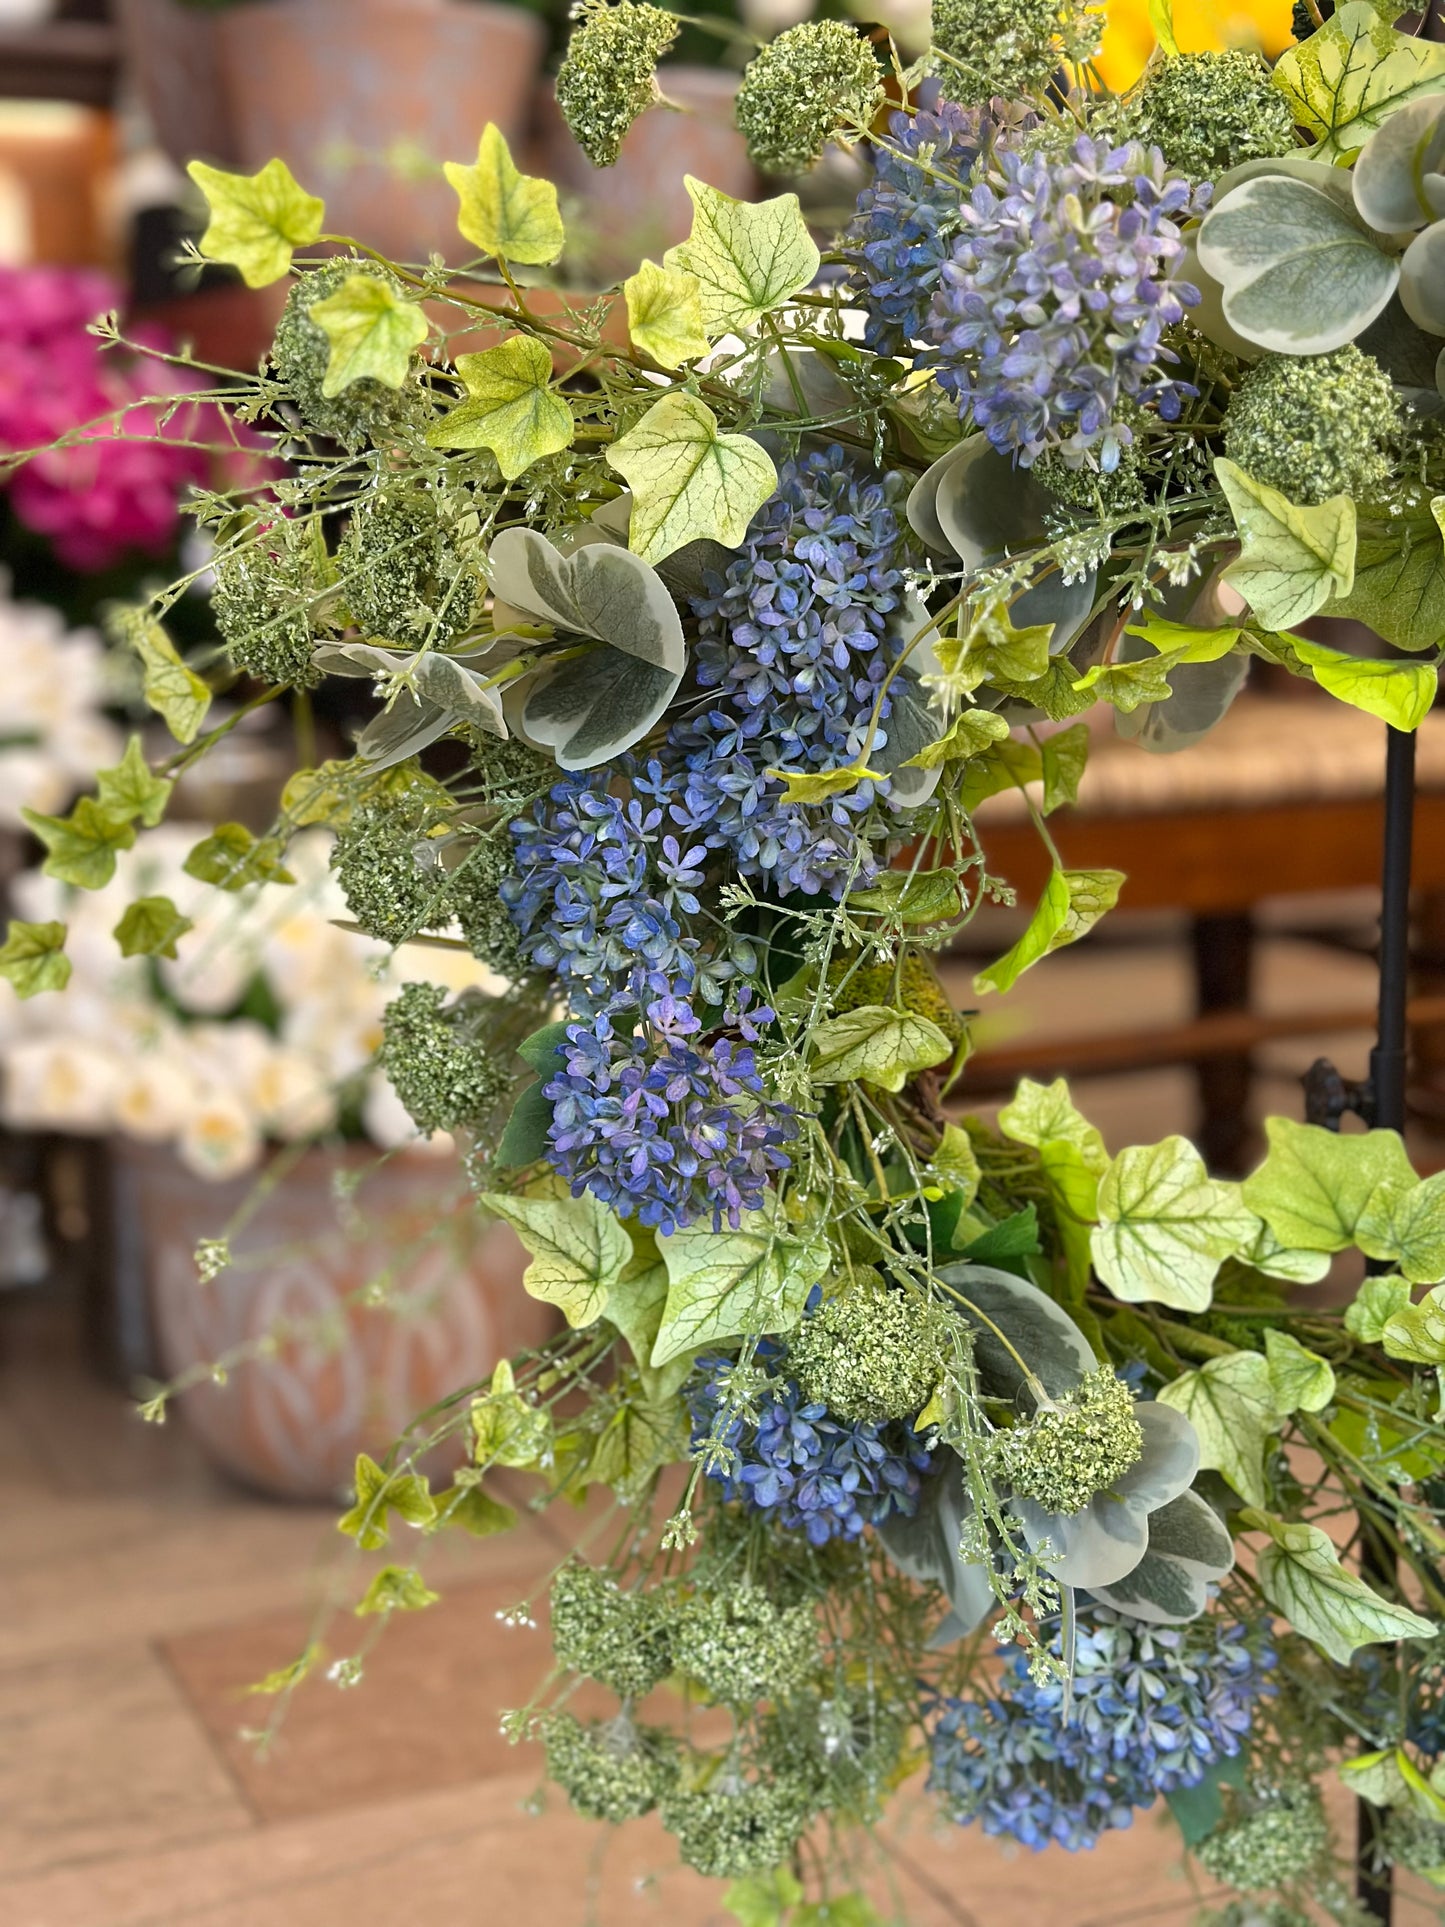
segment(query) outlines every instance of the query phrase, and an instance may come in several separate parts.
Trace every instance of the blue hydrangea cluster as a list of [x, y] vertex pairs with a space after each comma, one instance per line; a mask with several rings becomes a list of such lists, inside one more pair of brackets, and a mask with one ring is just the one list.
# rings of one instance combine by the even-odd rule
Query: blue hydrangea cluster
[[890, 117], [888, 143], [875, 145], [875, 177], [860, 195], [843, 246], [853, 264], [866, 313], [865, 341], [870, 348], [887, 355], [905, 355], [922, 333], [937, 282], [959, 224], [961, 203], [968, 179], [993, 137], [993, 124], [980, 110], [937, 99], [913, 115], [897, 112]]
[[[772, 1515], [782, 1529], [803, 1532], [815, 1547], [837, 1538], [852, 1540], [894, 1511], [911, 1516], [917, 1508], [922, 1478], [932, 1458], [906, 1423], [843, 1422], [822, 1404], [806, 1402], [799, 1387], [783, 1375], [774, 1376], [756, 1408], [755, 1423], [736, 1416], [717, 1434], [717, 1414], [734, 1360], [713, 1355], [697, 1361], [704, 1377], [689, 1390], [695, 1450], [711, 1439], [726, 1449], [726, 1458], [703, 1459], [706, 1475], [720, 1484], [724, 1498]], [[781, 1347], [764, 1339], [756, 1350], [759, 1363], [775, 1364], [782, 1359]]]
[[[769, 767], [820, 772], [850, 760], [863, 748], [878, 691], [896, 657], [904, 587], [901, 565], [903, 534], [892, 480], [858, 476], [837, 445], [783, 465], [777, 491], [755, 518], [744, 545], [692, 606], [702, 625], [694, 659], [698, 684], [714, 693], [707, 707], [670, 727], [664, 760], [671, 766], [672, 822], [713, 849], [727, 849], [739, 871], [787, 891], [840, 894], [875, 875], [879, 854], [860, 839], [860, 820], [888, 784], [866, 782], [825, 804], [786, 803]], [[872, 754], [885, 747], [889, 703], [885, 697]]]
[[1176, 359], [1162, 337], [1198, 299], [1198, 290], [1172, 275], [1183, 248], [1181, 224], [1205, 210], [1208, 190], [1168, 174], [1161, 153], [1135, 144], [1111, 149], [1081, 135], [1064, 157], [1002, 149], [961, 208], [961, 228], [943, 267], [924, 331], [939, 382], [985, 430], [994, 446], [1028, 467], [1045, 448], [1058, 448], [1068, 463], [1094, 462], [1110, 473], [1131, 436], [1124, 404], [1154, 405], [1165, 419], [1176, 419], [1189, 386], [1167, 375], [1162, 364]]
[[1036, 1850], [1055, 1842], [1072, 1851], [1093, 1848], [1105, 1831], [1129, 1827], [1135, 1810], [1150, 1806], [1160, 1794], [1197, 1784], [1213, 1761], [1239, 1754], [1259, 1700], [1275, 1690], [1270, 1676], [1276, 1657], [1268, 1642], [1268, 1626], [1230, 1623], [1210, 1614], [1180, 1627], [1147, 1626], [1097, 1606], [1080, 1611], [1070, 1717], [1064, 1721], [1062, 1682], [1034, 1683], [1025, 1657], [1018, 1654], [1004, 1671], [994, 1695], [970, 1699], [944, 1698], [930, 1735], [931, 1787], [942, 1795], [960, 1824], [978, 1820], [988, 1834], [1007, 1835]]
[[[552, 1163], [577, 1196], [587, 1190], [616, 1210], [666, 1234], [709, 1214], [716, 1231], [725, 1219], [736, 1228], [743, 1211], [762, 1207], [769, 1177], [790, 1163], [784, 1146], [796, 1135], [795, 1113], [767, 1099], [750, 1049], [725, 1036], [703, 1045], [696, 1040], [702, 1023], [686, 1002], [663, 996], [647, 1006], [643, 1034], [600, 1013], [590, 1024], [571, 1024], [559, 1052], [563, 1067], [543, 1088], [553, 1108], [549, 1136]], [[771, 1010], [749, 1011], [745, 990], [734, 1007], [733, 1021], [749, 1040], [757, 1037], [753, 1022], [770, 1020]]]

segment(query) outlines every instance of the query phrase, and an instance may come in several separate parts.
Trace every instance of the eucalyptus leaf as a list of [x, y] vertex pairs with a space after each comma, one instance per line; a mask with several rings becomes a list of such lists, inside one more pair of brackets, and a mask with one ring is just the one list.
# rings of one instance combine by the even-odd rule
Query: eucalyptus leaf
[[1232, 1569], [1235, 1557], [1232, 1536], [1213, 1508], [1197, 1493], [1188, 1489], [1149, 1514], [1147, 1550], [1138, 1565], [1115, 1584], [1092, 1589], [1095, 1598], [1127, 1617], [1154, 1624], [1180, 1624], [1196, 1618], [1207, 1609], [1213, 1588]]
[[1327, 353], [1353, 340], [1384, 310], [1401, 278], [1400, 264], [1379, 246], [1359, 216], [1315, 185], [1283, 174], [1263, 174], [1224, 194], [1206, 215], [1195, 242], [1200, 263], [1223, 290], [1223, 314], [1231, 327], [1266, 350], [1299, 355]]
[[1295, 1630], [1311, 1640], [1340, 1665], [1348, 1666], [1359, 1646], [1408, 1638], [1431, 1638], [1437, 1631], [1435, 1624], [1398, 1603], [1382, 1598], [1357, 1575], [1345, 1569], [1329, 1536], [1316, 1526], [1257, 1513], [1248, 1522], [1269, 1535], [1269, 1541], [1258, 1555], [1257, 1574], [1263, 1594]]

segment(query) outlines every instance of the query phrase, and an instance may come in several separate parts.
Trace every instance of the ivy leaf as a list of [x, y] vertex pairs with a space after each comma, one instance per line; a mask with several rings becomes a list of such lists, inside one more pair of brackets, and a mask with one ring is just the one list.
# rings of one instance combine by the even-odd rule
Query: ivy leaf
[[455, 1484], [440, 1497], [435, 1530], [456, 1524], [476, 1538], [489, 1537], [511, 1529], [517, 1522], [517, 1514], [513, 1508], [489, 1495], [478, 1482], [461, 1485]]
[[1408, 1308], [1411, 1302], [1411, 1291], [1407, 1280], [1395, 1275], [1377, 1275], [1365, 1277], [1354, 1300], [1343, 1314], [1344, 1328], [1362, 1342], [1374, 1344], [1380, 1342], [1391, 1319]]
[[1371, 1197], [1355, 1228], [1355, 1241], [1368, 1257], [1393, 1262], [1405, 1279], [1412, 1283], [1434, 1283], [1445, 1277], [1445, 1172], [1419, 1182], [1381, 1184]]
[[131, 611], [116, 627], [140, 658], [143, 671], [143, 695], [146, 702], [162, 717], [174, 738], [183, 745], [193, 742], [210, 706], [211, 693], [205, 682], [184, 664], [158, 619]]
[[240, 1689], [247, 1696], [270, 1696], [293, 1690], [306, 1678], [324, 1655], [322, 1646], [317, 1642], [307, 1647], [297, 1659], [270, 1672], [261, 1679]]
[[331, 344], [322, 390], [323, 397], [334, 398], [358, 380], [371, 380], [398, 390], [406, 378], [413, 350], [426, 338], [430, 326], [421, 305], [404, 299], [385, 281], [370, 274], [353, 274], [328, 299], [315, 303], [307, 310], [308, 318], [323, 330]]
[[956, 1124], [948, 1123], [944, 1127], [940, 1143], [925, 1168], [928, 1178], [950, 1187], [950, 1196], [958, 1198], [964, 1210], [973, 1202], [981, 1181], [982, 1173], [972, 1141], [967, 1132]]
[[1173, 22], [1172, 0], [1149, 0], [1148, 15], [1154, 38], [1161, 52], [1168, 58], [1179, 57], [1180, 50]]
[[954, 870], [939, 868], [911, 873], [898, 870], [883, 870], [870, 888], [851, 893], [846, 900], [850, 912], [881, 915], [895, 918], [903, 925], [916, 927], [949, 922], [961, 913], [963, 900], [959, 878]]
[[282, 839], [274, 837], [256, 838], [250, 830], [238, 823], [224, 823], [191, 850], [182, 866], [186, 874], [234, 893], [258, 883], [294, 884], [296, 877], [281, 863], [285, 850]]
[[98, 800], [103, 810], [114, 817], [126, 820], [138, 819], [145, 828], [155, 828], [161, 821], [174, 786], [173, 782], [153, 775], [143, 754], [140, 737], [132, 734], [120, 763], [115, 768], [98, 771]]
[[495, 1466], [526, 1470], [535, 1468], [551, 1449], [553, 1434], [552, 1418], [546, 1409], [532, 1405], [517, 1392], [511, 1362], [504, 1358], [494, 1368], [487, 1392], [472, 1402], [469, 1414], [473, 1436], [472, 1455], [474, 1462], [484, 1469]]
[[1102, 1135], [1074, 1106], [1066, 1079], [1059, 1078], [1047, 1087], [1025, 1077], [1019, 1084], [1011, 1101], [999, 1112], [998, 1127], [1009, 1139], [1040, 1149], [1051, 1143], [1067, 1144], [1077, 1149], [1084, 1167], [1101, 1177], [1111, 1163]]
[[1385, 1599], [1340, 1564], [1338, 1552], [1325, 1532], [1317, 1527], [1256, 1512], [1244, 1515], [1246, 1526], [1268, 1533], [1270, 1541], [1259, 1553], [1256, 1570], [1262, 1592], [1295, 1630], [1311, 1640], [1340, 1665], [1348, 1666], [1357, 1647], [1407, 1638], [1430, 1638], [1438, 1630], [1433, 1623], [1401, 1605]]
[[1144, 639], [1161, 654], [1168, 653], [1178, 662], [1184, 664], [1210, 663], [1221, 659], [1237, 646], [1243, 631], [1239, 626], [1205, 629], [1174, 622], [1153, 613], [1141, 615], [1126, 625], [1125, 634]]
[[1348, 596], [1336, 599], [1330, 615], [1358, 619], [1394, 646], [1412, 652], [1436, 649], [1445, 633], [1445, 495], [1432, 498], [1429, 516], [1399, 516], [1382, 527], [1362, 531], [1358, 536], [1354, 584]]
[[669, 391], [607, 452], [608, 463], [623, 475], [634, 495], [629, 526], [629, 548], [644, 560], [654, 564], [694, 540], [711, 539], [732, 550], [741, 544], [752, 518], [774, 490], [778, 478], [772, 459], [747, 435], [719, 433], [716, 418], [702, 401], [681, 391]]
[[598, 1483], [610, 1487], [623, 1503], [640, 1492], [661, 1467], [687, 1458], [690, 1430], [686, 1408], [673, 1393], [659, 1398], [644, 1392], [641, 1397], [626, 1398], [608, 1420], [578, 1481], [581, 1488]]
[[969, 693], [984, 683], [997, 687], [1000, 683], [1027, 684], [1042, 676], [1050, 664], [1049, 646], [1055, 626], [1050, 622], [1015, 627], [1002, 600], [990, 600], [976, 610], [970, 623], [961, 633], [941, 637], [934, 647], [942, 677], [953, 688]]
[[1009, 726], [1003, 718], [988, 710], [972, 709], [960, 712], [946, 732], [929, 743], [909, 760], [908, 766], [931, 769], [949, 762], [969, 760], [1009, 735]]
[[1260, 621], [1269, 629], [1288, 630], [1318, 612], [1334, 596], [1347, 596], [1353, 584], [1357, 512], [1349, 495], [1338, 495], [1315, 507], [1298, 507], [1279, 491], [1257, 481], [1223, 456], [1213, 464], [1242, 541], [1241, 558], [1226, 570], [1224, 580], [1240, 592]]
[[294, 248], [313, 244], [322, 233], [324, 202], [302, 190], [283, 160], [272, 159], [252, 177], [229, 173], [195, 159], [188, 164], [187, 172], [206, 198], [211, 218], [198, 246], [203, 256], [238, 267], [247, 286], [258, 289], [276, 281], [289, 271]]
[[180, 913], [171, 899], [163, 895], [141, 897], [130, 904], [114, 927], [113, 935], [124, 958], [138, 955], [177, 958], [177, 939], [193, 926], [192, 920]]
[[444, 174], [459, 198], [458, 228], [462, 236], [484, 252], [524, 266], [554, 263], [563, 250], [565, 235], [555, 185], [543, 179], [522, 174], [516, 167], [503, 134], [490, 122], [481, 135], [476, 164], [444, 163]]
[[637, 1363], [649, 1398], [658, 1402], [674, 1394], [691, 1369], [691, 1352], [682, 1354], [660, 1371], [653, 1371], [650, 1361], [660, 1328], [669, 1288], [668, 1273], [654, 1235], [644, 1227], [634, 1227], [630, 1233], [635, 1251], [610, 1293], [606, 1317], [624, 1337]]
[[1077, 724], [1047, 738], [1040, 747], [1043, 778], [1043, 813], [1047, 816], [1059, 807], [1076, 803], [1089, 752], [1089, 731], [1085, 724]]
[[631, 341], [663, 368], [674, 369], [709, 352], [710, 343], [704, 326], [701, 285], [696, 276], [680, 268], [664, 267], [644, 258], [639, 270], [622, 284]]
[[1265, 1351], [1276, 1411], [1281, 1418], [1298, 1411], [1317, 1413], [1329, 1405], [1335, 1395], [1336, 1383], [1334, 1371], [1327, 1361], [1305, 1347], [1289, 1333], [1271, 1328], [1265, 1333]]
[[1334, 161], [1359, 149], [1390, 114], [1412, 100], [1445, 90], [1445, 47], [1399, 33], [1369, 0], [1348, 0], [1321, 28], [1283, 54], [1272, 73], [1273, 84], [1287, 97], [1299, 125], [1318, 137], [1317, 158]]
[[1115, 1158], [1099, 1184], [1098, 1223], [1090, 1239], [1096, 1272], [1115, 1296], [1129, 1302], [1157, 1302], [1177, 1310], [1198, 1313], [1208, 1308], [1220, 1263], [1253, 1237], [1258, 1220], [1241, 1202], [1238, 1186], [1209, 1178], [1199, 1152], [1182, 1136], [1172, 1136], [1155, 1145], [1128, 1147]]
[[668, 1295], [650, 1362], [654, 1369], [711, 1343], [754, 1333], [786, 1333], [799, 1323], [809, 1291], [827, 1274], [831, 1260], [827, 1239], [807, 1225], [795, 1231], [777, 1222], [771, 1210], [743, 1213], [739, 1229], [716, 1232], [705, 1222], [681, 1228], [657, 1241], [669, 1279]]
[[883, 781], [882, 773], [857, 764], [824, 771], [800, 771], [777, 767], [767, 768], [766, 776], [784, 783], [783, 802], [813, 804], [824, 802], [835, 796], [850, 793], [864, 780]]
[[869, 1005], [842, 1013], [817, 1025], [812, 1034], [813, 1056], [808, 1070], [813, 1083], [821, 1085], [865, 1081], [887, 1091], [898, 1092], [915, 1073], [942, 1063], [953, 1055], [954, 1046], [938, 1025], [926, 1017], [880, 1005]]
[[479, 1199], [484, 1207], [513, 1226], [532, 1259], [523, 1277], [524, 1288], [535, 1298], [558, 1305], [573, 1328], [591, 1325], [605, 1310], [609, 1295], [633, 1251], [629, 1236], [612, 1211], [588, 1191], [579, 1196], [529, 1196], [487, 1192]]
[[996, 794], [1043, 780], [1042, 754], [1031, 744], [1004, 738], [996, 741], [970, 761], [958, 789], [959, 802], [965, 813], [972, 814], [981, 802]]
[[1173, 692], [1167, 678], [1169, 670], [1184, 659], [1184, 648], [1133, 661], [1096, 664], [1071, 686], [1080, 694], [1091, 694], [1128, 716], [1143, 705], [1167, 701]]
[[1445, 1365], [1445, 1286], [1436, 1286], [1419, 1304], [1406, 1306], [1389, 1317], [1383, 1326], [1382, 1341], [1386, 1355], [1406, 1362], [1429, 1366]]
[[338, 1530], [356, 1539], [362, 1550], [375, 1550], [387, 1544], [388, 1516], [392, 1512], [416, 1529], [430, 1526], [436, 1518], [437, 1508], [425, 1476], [411, 1473], [388, 1473], [364, 1452], [356, 1460], [354, 1479], [356, 1497], [354, 1506], [338, 1521]]
[[1244, 1203], [1268, 1224], [1283, 1245], [1294, 1248], [1330, 1252], [1346, 1249], [1356, 1242], [1356, 1229], [1379, 1185], [1407, 1188], [1416, 1181], [1398, 1133], [1382, 1130], [1347, 1136], [1285, 1118], [1269, 1118], [1264, 1124], [1269, 1148], [1264, 1162], [1243, 1184]]
[[532, 336], [516, 335], [486, 351], [458, 356], [456, 366], [467, 387], [467, 398], [427, 432], [428, 444], [441, 448], [486, 448], [493, 452], [504, 477], [512, 481], [535, 462], [570, 446], [575, 432], [574, 415], [564, 399], [552, 390], [553, 362], [547, 348]]
[[362, 1599], [354, 1609], [356, 1616], [387, 1614], [397, 1610], [410, 1611], [423, 1609], [437, 1602], [439, 1595], [428, 1588], [421, 1574], [416, 1568], [387, 1565], [375, 1574]]
[[1268, 1278], [1299, 1284], [1319, 1283], [1330, 1270], [1329, 1254], [1316, 1251], [1295, 1249], [1282, 1245], [1268, 1225], [1260, 1220], [1254, 1240], [1240, 1247], [1234, 1255], [1240, 1263], [1258, 1271]]
[[688, 239], [665, 252], [664, 267], [692, 274], [699, 284], [703, 327], [710, 337], [748, 329], [810, 284], [819, 269], [821, 259], [802, 215], [798, 196], [792, 193], [755, 203], [735, 199], [687, 174], [683, 179], [695, 211]]
[[1253, 1352], [1241, 1352], [1209, 1360], [1201, 1369], [1184, 1373], [1157, 1393], [1158, 1402], [1173, 1408], [1188, 1418], [1199, 1438], [1201, 1467], [1219, 1471], [1233, 1489], [1251, 1505], [1264, 1505], [1266, 1496], [1262, 1457], [1267, 1439], [1277, 1428], [1273, 1383], [1265, 1357]]
[[1291, 651], [1313, 671], [1315, 682], [1339, 699], [1405, 732], [1417, 729], [1434, 702], [1439, 680], [1435, 663], [1403, 663], [1388, 659], [1364, 658], [1292, 635], [1289, 639]]
[[1125, 879], [1124, 873], [1111, 870], [1054, 870], [1024, 934], [1002, 958], [974, 977], [974, 989], [978, 995], [992, 989], [1002, 994], [1011, 988], [1023, 972], [1046, 955], [1078, 940], [1114, 905]]
[[723, 1904], [742, 1927], [782, 1927], [787, 1910], [802, 1901], [804, 1889], [789, 1869], [779, 1866], [770, 1872], [750, 1875], [733, 1883], [723, 1897]]
[[68, 818], [50, 816], [22, 807], [21, 816], [49, 851], [43, 867], [45, 874], [77, 887], [90, 890], [103, 888], [115, 874], [117, 853], [133, 846], [137, 832], [125, 817], [112, 814], [91, 797], [80, 797]]
[[11, 920], [5, 942], [0, 947], [0, 976], [11, 983], [20, 999], [26, 1000], [42, 992], [63, 990], [70, 979], [72, 968], [70, 959], [64, 955], [66, 924], [56, 921], [41, 923]]

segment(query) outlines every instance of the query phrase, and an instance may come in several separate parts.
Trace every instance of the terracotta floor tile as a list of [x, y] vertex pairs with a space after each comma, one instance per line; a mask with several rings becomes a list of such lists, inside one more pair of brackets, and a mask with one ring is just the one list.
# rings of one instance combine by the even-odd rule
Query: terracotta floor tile
[[9, 1875], [171, 1847], [189, 1840], [249, 1830], [254, 1819], [225, 1768], [205, 1739], [170, 1674], [154, 1654], [141, 1645], [119, 1642], [104, 1651], [0, 1670], [0, 1874]]

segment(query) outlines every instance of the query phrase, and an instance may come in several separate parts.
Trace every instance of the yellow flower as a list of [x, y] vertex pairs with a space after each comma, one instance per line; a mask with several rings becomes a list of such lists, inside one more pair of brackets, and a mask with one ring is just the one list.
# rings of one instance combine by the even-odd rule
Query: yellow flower
[[[1231, 47], [1253, 47], [1273, 57], [1291, 43], [1291, 0], [1174, 0], [1173, 21], [1179, 46], [1182, 52], [1218, 51]], [[1096, 64], [1108, 87], [1120, 92], [1137, 80], [1155, 44], [1148, 0], [1110, 0], [1102, 48]]]

